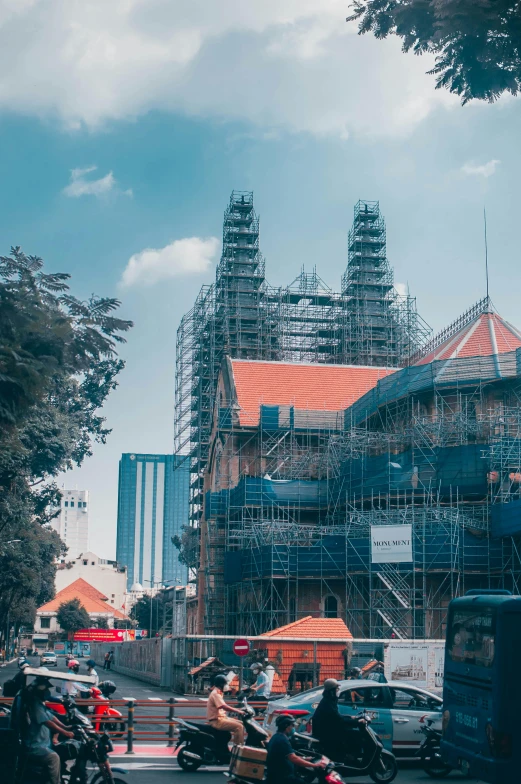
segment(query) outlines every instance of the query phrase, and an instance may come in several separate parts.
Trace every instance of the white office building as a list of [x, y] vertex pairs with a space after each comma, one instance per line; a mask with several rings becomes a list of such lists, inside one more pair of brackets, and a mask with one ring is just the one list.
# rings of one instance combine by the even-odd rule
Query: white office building
[[64, 490], [61, 502], [60, 514], [51, 523], [68, 549], [68, 558], [74, 558], [88, 551], [89, 491], [85, 490]]

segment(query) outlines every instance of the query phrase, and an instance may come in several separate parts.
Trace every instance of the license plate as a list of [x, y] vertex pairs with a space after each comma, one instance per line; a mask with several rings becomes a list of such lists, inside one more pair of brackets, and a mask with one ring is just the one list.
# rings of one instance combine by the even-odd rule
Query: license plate
[[459, 766], [461, 770], [464, 774], [468, 774], [470, 769], [470, 764], [468, 760], [460, 760], [460, 764]]

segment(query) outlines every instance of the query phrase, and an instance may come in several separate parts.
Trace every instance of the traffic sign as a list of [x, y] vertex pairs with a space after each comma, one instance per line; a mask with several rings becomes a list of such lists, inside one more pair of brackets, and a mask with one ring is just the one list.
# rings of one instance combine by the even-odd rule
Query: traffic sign
[[242, 657], [248, 655], [250, 649], [250, 645], [248, 640], [244, 639], [236, 639], [233, 644], [233, 652], [238, 656]]

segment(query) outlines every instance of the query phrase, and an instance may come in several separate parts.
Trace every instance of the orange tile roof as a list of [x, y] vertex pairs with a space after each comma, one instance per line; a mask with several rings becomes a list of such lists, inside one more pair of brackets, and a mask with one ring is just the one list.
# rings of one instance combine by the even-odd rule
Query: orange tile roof
[[79, 578], [68, 586], [58, 592], [54, 598], [40, 607], [37, 611], [46, 613], [53, 612], [57, 612], [59, 607], [62, 603], [70, 601], [77, 598], [89, 614], [110, 614], [117, 618], [125, 619], [125, 615], [105, 601], [107, 597], [83, 579]]
[[352, 634], [342, 619], [338, 618], [316, 618], [312, 616], [307, 616], [296, 621], [263, 634], [262, 637], [300, 637], [307, 638], [311, 640], [318, 639], [337, 638], [341, 640], [352, 638]]
[[238, 403], [240, 407], [239, 420], [242, 425], [256, 426], [259, 421], [261, 405], [291, 405], [300, 410], [325, 411], [340, 411], [346, 409], [373, 387], [382, 378], [396, 371], [391, 368], [357, 366], [327, 365], [312, 363], [291, 363], [232, 359], [231, 361]]
[[477, 356], [487, 356], [509, 352], [521, 347], [521, 332], [507, 322], [499, 314], [488, 311], [480, 314], [473, 320], [418, 361], [417, 365], [427, 364], [436, 360], [445, 360]]

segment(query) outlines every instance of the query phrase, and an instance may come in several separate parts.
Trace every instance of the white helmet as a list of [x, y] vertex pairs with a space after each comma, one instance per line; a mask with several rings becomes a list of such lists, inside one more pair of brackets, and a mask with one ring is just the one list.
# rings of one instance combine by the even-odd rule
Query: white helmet
[[254, 663], [250, 666], [250, 670], [254, 672], [259, 671], [261, 671], [263, 668], [262, 664], [257, 662], [255, 663]]

